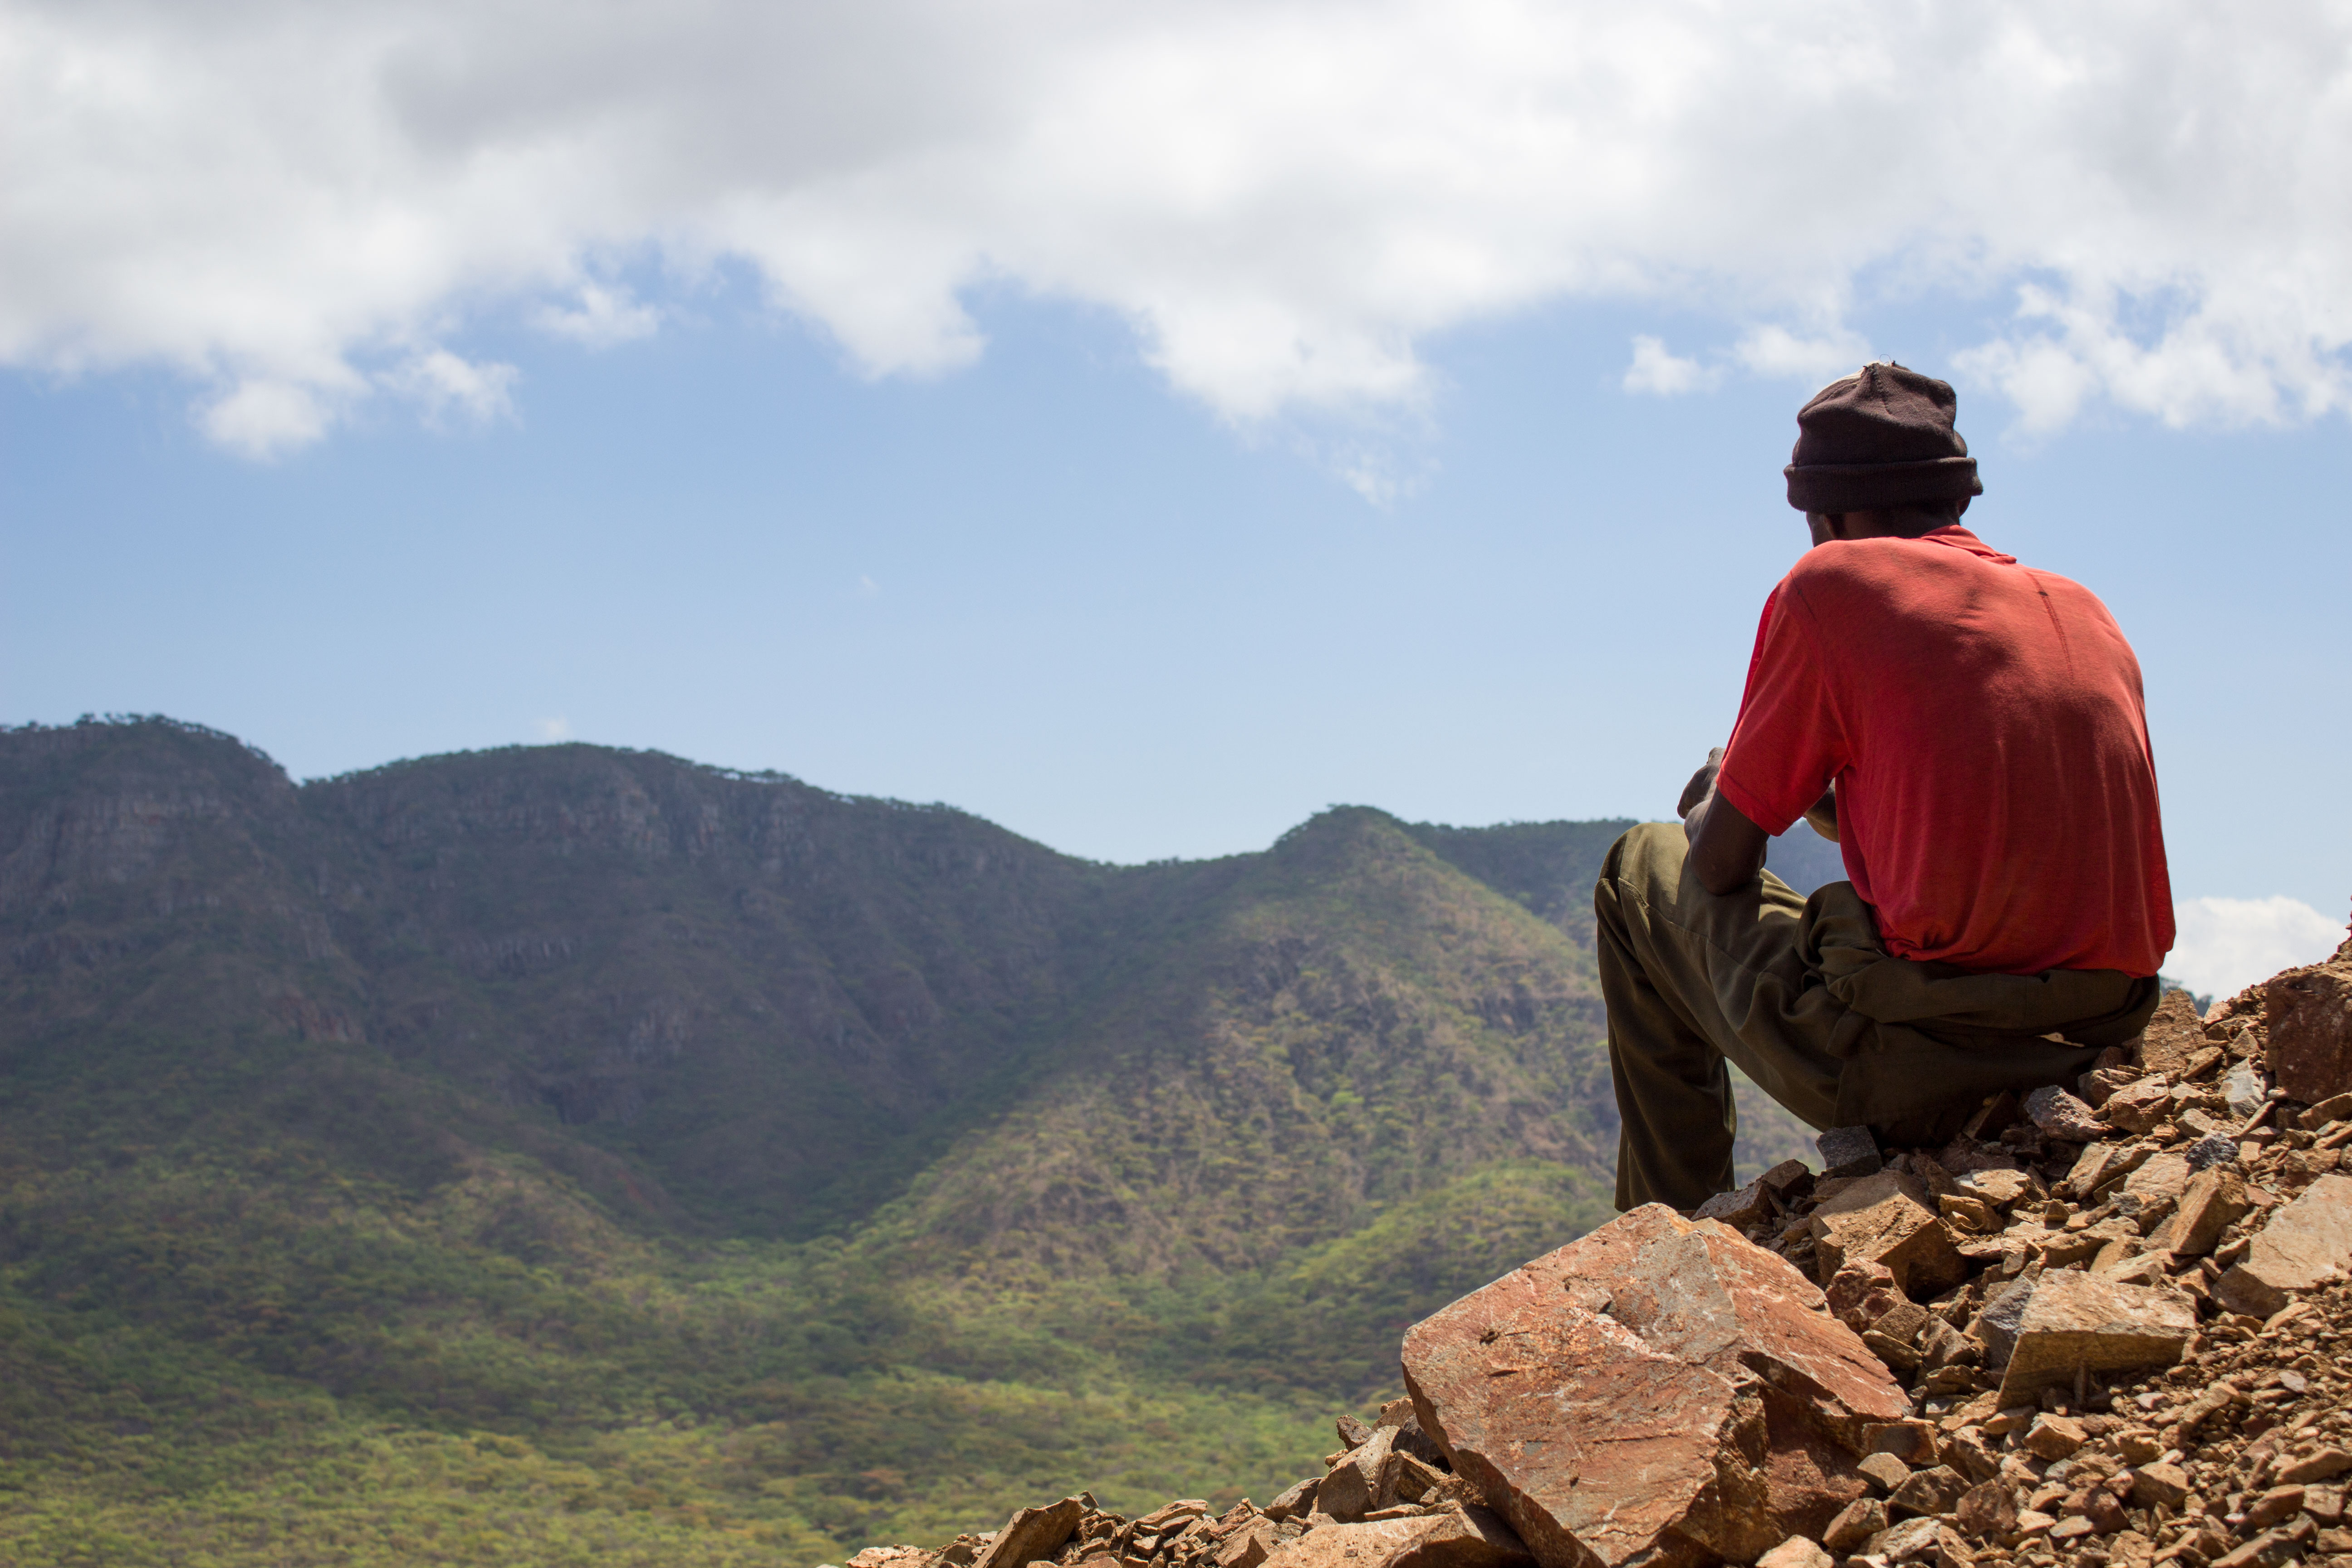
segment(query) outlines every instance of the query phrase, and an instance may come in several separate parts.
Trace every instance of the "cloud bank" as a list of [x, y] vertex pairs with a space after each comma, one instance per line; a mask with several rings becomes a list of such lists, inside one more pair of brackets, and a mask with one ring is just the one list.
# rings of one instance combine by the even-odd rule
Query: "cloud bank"
[[2347, 937], [2347, 924], [2292, 898], [2278, 896], [2253, 900], [2207, 898], [2179, 900], [2176, 904], [2177, 941], [2164, 968], [2193, 991], [2223, 998], [2289, 967], [2322, 962]]
[[313, 440], [371, 397], [408, 397], [442, 420], [502, 417], [513, 373], [465, 357], [467, 330], [497, 313], [590, 344], [658, 331], [666, 300], [724, 262], [749, 264], [780, 309], [822, 326], [864, 374], [940, 374], [983, 349], [962, 297], [977, 282], [1005, 283], [1116, 312], [1170, 384], [1230, 418], [1412, 409], [1428, 390], [1421, 344], [1444, 329], [1563, 298], [1643, 302], [1721, 323], [1720, 342], [1637, 345], [1628, 389], [1674, 395], [1740, 374], [1821, 376], [1858, 358], [1857, 304], [1933, 295], [1991, 306], [1955, 360], [1966, 378], [2005, 393], [2027, 428], [2054, 430], [2099, 400], [2176, 425], [2305, 420], [2352, 406], [2352, 10], [2341, 4], [2212, 5], [2180, 0], [2089, 0], [2077, 4], [1509, 0], [867, 0], [862, 5], [515, 0], [7, 0], [0, 18], [0, 361], [45, 373], [164, 363], [196, 380], [208, 432], [257, 455]]

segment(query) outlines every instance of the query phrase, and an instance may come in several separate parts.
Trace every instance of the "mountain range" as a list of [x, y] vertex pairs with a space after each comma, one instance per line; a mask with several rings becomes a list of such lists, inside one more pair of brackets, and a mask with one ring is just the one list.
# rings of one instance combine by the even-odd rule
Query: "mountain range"
[[[242, 1540], [240, 1561], [400, 1562], [836, 1562], [867, 1540], [986, 1527], [1003, 1500], [1066, 1482], [1230, 1497], [1299, 1471], [1322, 1411], [1392, 1393], [1396, 1333], [1421, 1313], [1605, 1217], [1616, 1132], [1591, 942], [1591, 881], [1623, 821], [1444, 827], [1335, 807], [1255, 854], [1129, 867], [1071, 858], [952, 808], [840, 795], [793, 780], [580, 744], [452, 754], [301, 784], [231, 736], [143, 718], [0, 731], [0, 1546], [34, 1563], [111, 1531], [121, 1562], [174, 1562]], [[1780, 1159], [1806, 1134], [1743, 1093], [1743, 1161]], [[1834, 847], [1792, 836], [1775, 865], [1802, 888], [1835, 875]]]

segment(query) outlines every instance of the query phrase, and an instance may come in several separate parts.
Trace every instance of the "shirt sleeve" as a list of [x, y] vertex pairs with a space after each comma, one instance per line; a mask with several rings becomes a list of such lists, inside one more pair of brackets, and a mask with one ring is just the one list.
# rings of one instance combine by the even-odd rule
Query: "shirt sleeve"
[[1826, 676], [1818, 631], [1799, 591], [1786, 579], [1774, 591], [1764, 607], [1738, 716], [1716, 784], [1719, 795], [1769, 836], [1780, 836], [1811, 806], [1851, 760], [1847, 741]]

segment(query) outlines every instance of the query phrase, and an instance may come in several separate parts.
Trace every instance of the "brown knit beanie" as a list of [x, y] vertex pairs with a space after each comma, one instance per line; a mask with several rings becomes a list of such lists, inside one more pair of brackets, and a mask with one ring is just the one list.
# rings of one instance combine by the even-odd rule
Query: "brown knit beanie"
[[1874, 363], [1817, 393], [1798, 414], [1800, 434], [1785, 473], [1790, 504], [1801, 511], [1825, 513], [1899, 507], [1982, 494], [1976, 464], [1953, 426], [1957, 397], [1950, 384], [1890, 363]]

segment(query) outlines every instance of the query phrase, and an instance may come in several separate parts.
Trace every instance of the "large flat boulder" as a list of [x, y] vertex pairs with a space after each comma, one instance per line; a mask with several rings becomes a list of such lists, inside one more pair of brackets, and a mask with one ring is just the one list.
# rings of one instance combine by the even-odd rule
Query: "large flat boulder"
[[1744, 1370], [1795, 1399], [1856, 1452], [1864, 1451], [1863, 1427], [1908, 1416], [1909, 1397], [1857, 1335], [1830, 1313], [1823, 1292], [1790, 1263], [1723, 1226], [1684, 1221], [1662, 1205], [1642, 1207], [1528, 1266], [1553, 1273], [1563, 1289], [1634, 1331], [1648, 1347], [1737, 1380]]
[[2231, 1310], [2266, 1317], [2286, 1306], [2291, 1292], [2307, 1289], [2342, 1272], [2352, 1272], [2352, 1178], [2332, 1173], [2316, 1180], [2298, 1197], [2273, 1215], [2265, 1227], [2255, 1234], [2246, 1257], [2226, 1273], [2215, 1287], [2215, 1297]]
[[1651, 1205], [1464, 1298], [1408, 1331], [1402, 1363], [1420, 1423], [1454, 1466], [1508, 1521], [1543, 1568], [1683, 1568], [1725, 1559], [1750, 1562], [1794, 1534], [1816, 1534], [1867, 1486], [1854, 1468], [1862, 1426], [1907, 1415], [1908, 1402], [1853, 1332], [1829, 1316], [1820, 1293], [1791, 1267], [1717, 1224], [1689, 1222]]
[[2194, 1306], [2186, 1296], [2173, 1290], [2124, 1283], [2077, 1271], [2053, 1269], [2039, 1276], [2018, 1313], [1999, 1395], [2002, 1407], [2032, 1403], [2043, 1388], [2072, 1385], [2079, 1373], [2116, 1372], [2177, 1363], [2198, 1325]]

